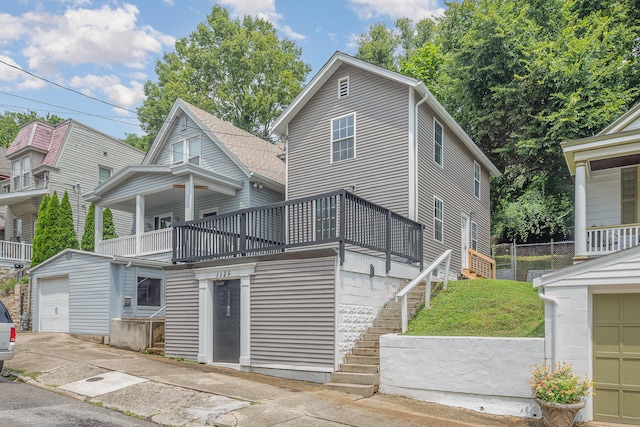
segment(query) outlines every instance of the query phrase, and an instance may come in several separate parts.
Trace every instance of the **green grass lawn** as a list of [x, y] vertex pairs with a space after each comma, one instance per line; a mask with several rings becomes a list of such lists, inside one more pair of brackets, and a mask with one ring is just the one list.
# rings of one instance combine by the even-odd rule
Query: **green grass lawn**
[[478, 280], [449, 281], [447, 290], [439, 290], [432, 295], [431, 304], [432, 308], [428, 310], [420, 310], [408, 327], [407, 335], [428, 336], [474, 336], [497, 337], [544, 337], [544, 302], [538, 298], [537, 291], [531, 283], [503, 280]]

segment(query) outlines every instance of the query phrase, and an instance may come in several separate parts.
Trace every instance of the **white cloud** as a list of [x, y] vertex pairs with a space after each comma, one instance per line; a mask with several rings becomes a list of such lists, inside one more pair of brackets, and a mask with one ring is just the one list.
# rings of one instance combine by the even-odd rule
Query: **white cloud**
[[124, 3], [121, 7], [113, 8], [106, 5], [99, 9], [68, 8], [61, 16], [38, 11], [25, 13], [20, 19], [20, 23], [30, 30], [22, 35], [28, 38], [28, 45], [22, 52], [29, 60], [29, 67], [39, 72], [54, 73], [59, 63], [66, 63], [74, 66], [85, 64], [107, 65], [116, 63], [139, 69], [144, 67], [149, 58], [149, 53], [162, 53], [164, 46], [172, 46], [175, 41], [173, 37], [161, 33], [149, 26], [140, 27], [136, 25], [137, 16], [139, 12], [136, 6]]
[[169, 6], [174, 6], [174, 1], [172, 0], [163, 0], [164, 3]]
[[[76, 88], [87, 95], [95, 96], [98, 91], [105, 94], [110, 102], [125, 108], [130, 108], [141, 104], [145, 97], [143, 84], [135, 80], [130, 80], [127, 87], [123, 84], [118, 76], [111, 75], [100, 76], [89, 74], [83, 77], [76, 76], [71, 79], [70, 84], [72, 87]], [[119, 114], [127, 115], [129, 113], [121, 109], [113, 109]]]
[[270, 22], [288, 38], [296, 40], [303, 40], [307, 38], [304, 35], [293, 31], [291, 27], [280, 23], [284, 18], [282, 15], [276, 12], [275, 4], [275, 0], [218, 0], [217, 3], [230, 8], [233, 15], [241, 17], [246, 15], [255, 16]]
[[10, 83], [12, 88], [20, 90], [27, 89], [38, 89], [43, 87], [46, 83], [19, 70], [23, 69], [10, 57], [4, 55], [0, 55], [0, 75], [0, 82]]
[[359, 19], [367, 21], [378, 17], [387, 16], [395, 20], [404, 17], [410, 17], [414, 22], [429, 17], [436, 17], [440, 16], [444, 13], [444, 9], [438, 6], [437, 0], [348, 0], [349, 7], [358, 15]]
[[6, 44], [10, 41], [17, 40], [21, 38], [27, 31], [27, 29], [20, 19], [11, 15], [4, 13], [0, 13], [0, 45]]

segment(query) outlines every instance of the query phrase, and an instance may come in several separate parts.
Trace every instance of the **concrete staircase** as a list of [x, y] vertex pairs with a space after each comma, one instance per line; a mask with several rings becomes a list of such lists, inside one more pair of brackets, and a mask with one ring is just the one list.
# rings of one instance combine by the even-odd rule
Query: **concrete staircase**
[[[379, 380], [379, 339], [381, 335], [401, 332], [401, 302], [392, 301], [385, 306], [373, 323], [357, 342], [351, 353], [346, 356], [345, 362], [340, 365], [339, 370], [331, 374], [331, 382], [324, 384], [323, 388], [369, 397], [378, 390]], [[425, 284], [423, 283], [412, 290], [408, 295], [409, 320], [413, 317], [420, 305], [424, 303], [425, 297]]]

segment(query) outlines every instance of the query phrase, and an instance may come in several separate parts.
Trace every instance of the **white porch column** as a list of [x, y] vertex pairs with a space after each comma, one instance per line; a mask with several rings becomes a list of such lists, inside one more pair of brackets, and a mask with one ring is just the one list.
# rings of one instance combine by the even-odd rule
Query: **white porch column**
[[200, 278], [199, 281], [199, 347], [197, 361], [200, 363], [211, 363], [213, 359], [213, 284], [212, 280]]
[[580, 257], [587, 256], [586, 218], [586, 162], [583, 161], [576, 164], [575, 183], [575, 227], [574, 231], [575, 239], [575, 257]]
[[145, 197], [142, 195], [137, 195], [136, 198], [136, 254], [138, 255], [142, 253], [142, 236], [144, 233], [145, 206]]
[[100, 249], [100, 245], [103, 239], [103, 210], [100, 204], [95, 203], [94, 206], [94, 249], [96, 253], [101, 253]]
[[194, 220], [195, 216], [194, 209], [195, 211], [195, 195], [194, 182], [193, 175], [189, 175], [188, 183], [185, 186], [185, 214], [184, 221], [190, 221]]

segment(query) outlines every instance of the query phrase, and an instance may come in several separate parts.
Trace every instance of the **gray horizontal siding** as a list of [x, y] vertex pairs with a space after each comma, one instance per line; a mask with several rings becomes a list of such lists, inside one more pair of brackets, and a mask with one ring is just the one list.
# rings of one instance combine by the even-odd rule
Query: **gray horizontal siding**
[[[45, 265], [32, 274], [34, 279], [45, 279], [49, 277], [57, 277], [67, 275], [69, 279], [69, 333], [96, 335], [109, 335], [110, 323], [110, 303], [112, 288], [110, 281], [110, 263], [108, 259], [84, 254], [73, 253], [72, 259], [68, 260], [63, 256], [49, 264]], [[38, 292], [34, 292], [33, 306], [34, 310], [34, 324], [38, 322], [37, 318], [39, 305]]]
[[161, 294], [161, 305], [156, 307], [150, 307], [138, 306], [137, 301], [137, 287], [138, 277], [163, 278], [163, 271], [161, 268], [145, 267], [138, 266], [134, 267], [125, 268], [124, 273], [124, 285], [123, 283], [124, 296], [132, 297], [132, 304], [128, 307], [123, 307], [123, 317], [134, 317], [147, 318], [156, 312], [161, 307], [165, 304], [165, 298], [164, 285]]
[[[490, 255], [490, 201], [489, 178], [487, 168], [481, 168], [481, 197], [479, 201], [474, 195], [474, 156], [441, 120], [438, 120], [443, 127], [443, 168], [433, 162], [433, 153], [434, 111], [422, 104], [418, 118], [419, 131], [418, 166], [418, 178], [419, 208], [418, 221], [425, 225], [424, 236], [424, 255], [426, 259], [433, 259], [448, 249], [452, 249], [451, 272], [457, 274], [461, 268], [461, 214], [466, 213], [478, 226], [478, 246], [479, 252]], [[433, 220], [433, 201], [434, 195], [444, 201], [444, 243], [433, 240], [434, 231]]]
[[[288, 198], [293, 199], [356, 185], [356, 194], [403, 215], [408, 214], [408, 90], [406, 86], [356, 68], [342, 65], [295, 117], [289, 125], [288, 160]], [[356, 158], [331, 163], [331, 120], [355, 112], [356, 116], [355, 132]], [[338, 79], [349, 75], [350, 93], [346, 98], [337, 99]]]
[[333, 367], [334, 362], [335, 298], [335, 257], [313, 259], [261, 262], [256, 266], [255, 275], [251, 281], [251, 364], [272, 364], [329, 367]]
[[192, 269], [183, 269], [179, 270], [165, 270], [166, 296], [165, 337], [165, 356], [170, 357], [179, 357], [191, 360], [197, 360], [199, 343], [199, 286]]

